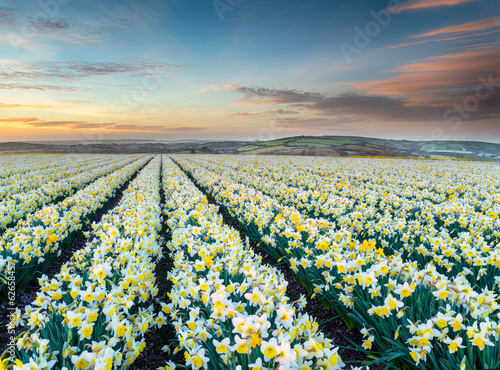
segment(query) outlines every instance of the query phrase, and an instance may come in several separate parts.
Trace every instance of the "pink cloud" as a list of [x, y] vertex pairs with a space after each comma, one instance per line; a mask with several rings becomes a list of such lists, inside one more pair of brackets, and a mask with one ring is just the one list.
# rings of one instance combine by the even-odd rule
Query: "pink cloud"
[[405, 97], [407, 105], [423, 104], [434, 106], [444, 105], [459, 98], [465, 91], [469, 91], [477, 86], [479, 77], [492, 76], [492, 82], [497, 82], [500, 78], [500, 66], [497, 62], [500, 58], [500, 49], [482, 49], [426, 58], [421, 61], [401, 66], [389, 71], [398, 74], [384, 79], [365, 81], [351, 81], [344, 84], [364, 91], [368, 94], [398, 97]]
[[198, 94], [199, 94], [207, 92], [213, 92], [218, 91], [222, 89], [223, 88], [219, 87], [219, 84], [214, 84], [207, 87], [200, 89], [195, 93]]
[[411, 0], [405, 2], [398, 6], [398, 11], [403, 11], [412, 10], [416, 11], [431, 8], [445, 6], [453, 6], [462, 4], [467, 3], [479, 1], [480, 0]]
[[475, 32], [482, 31], [493, 28], [500, 27], [500, 17], [496, 17], [494, 18], [490, 18], [477, 21], [468, 22], [463, 24], [436, 29], [436, 30], [423, 33], [416, 35], [410, 37], [415, 38], [429, 37], [438, 35], [455, 34], [463, 34]]
[[[495, 30], [487, 32], [469, 34], [467, 35], [462, 35], [447, 37], [437, 38], [433, 38], [400, 44], [386, 46], [374, 50], [379, 50], [396, 49], [398, 48], [418, 45], [434, 42], [452, 41], [461, 40], [466, 40], [474, 37], [483, 36], [491, 34], [500, 32], [500, 28], [499, 30]], [[496, 45], [490, 44], [490, 46], [498, 46]]]

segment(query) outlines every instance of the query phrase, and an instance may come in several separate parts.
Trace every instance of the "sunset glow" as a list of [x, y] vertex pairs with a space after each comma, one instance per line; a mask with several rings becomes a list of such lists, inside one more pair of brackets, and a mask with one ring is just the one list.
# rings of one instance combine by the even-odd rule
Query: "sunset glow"
[[0, 141], [127, 139], [175, 140], [182, 139], [269, 139], [297, 135], [346, 135], [419, 140], [460, 139], [500, 142], [500, 3], [494, 0], [325, 1], [268, 1], [262, 0], [214, 1], [102, 1], [50, 0], [35, 2], [7, 0], [0, 3]]

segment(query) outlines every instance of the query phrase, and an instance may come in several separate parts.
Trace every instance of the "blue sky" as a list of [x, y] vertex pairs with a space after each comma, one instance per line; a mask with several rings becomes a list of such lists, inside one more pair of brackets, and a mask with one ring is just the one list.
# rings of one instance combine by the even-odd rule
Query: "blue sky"
[[213, 1], [100, 1], [54, 0], [26, 1], [0, 0], [0, 127], [3, 141], [17, 140], [153, 139], [159, 140], [196, 139], [268, 139], [297, 135], [348, 135], [430, 140], [441, 139], [467, 139], [500, 142], [500, 42], [500, 3], [494, 0], [312, 1], [217, 0]]

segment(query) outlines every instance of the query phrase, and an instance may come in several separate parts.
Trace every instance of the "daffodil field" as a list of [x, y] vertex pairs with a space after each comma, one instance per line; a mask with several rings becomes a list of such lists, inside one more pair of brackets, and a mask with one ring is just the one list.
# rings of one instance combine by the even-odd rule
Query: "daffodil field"
[[[18, 293], [38, 282], [32, 303], [13, 312], [18, 331], [14, 358], [1, 353], [0, 370], [57, 369], [122, 369], [132, 366], [147, 346], [156, 345], [147, 335], [171, 327], [175, 337], [159, 369], [240, 369], [351, 369], [340, 356], [335, 341], [324, 335], [315, 319], [306, 310], [306, 299], [318, 299], [333, 316], [340, 316], [349, 327], [361, 331], [363, 347], [393, 369], [500, 369], [500, 219], [500, 184], [498, 163], [399, 159], [205, 155], [0, 155], [0, 299], [6, 300], [13, 285]], [[279, 263], [286, 263], [310, 294], [292, 302], [287, 295], [288, 282], [278, 268], [263, 263], [250, 239]], [[85, 237], [85, 242], [50, 279], [44, 272], [77, 237]], [[168, 277], [173, 285], [165, 297], [158, 293], [157, 274]], [[92, 218], [120, 191], [120, 200], [95, 223]], [[224, 222], [224, 211], [246, 230], [248, 238]], [[168, 256], [174, 265], [168, 272], [157, 268], [157, 263]], [[13, 265], [15, 273], [14, 281], [8, 269]]]
[[25, 324], [27, 328], [17, 340], [19, 357], [15, 361], [14, 369], [102, 369], [125, 368], [130, 365], [145, 346], [143, 336], [150, 326], [156, 324], [153, 308], [144, 304], [150, 297], [155, 295], [153, 259], [161, 254], [158, 233], [161, 227], [160, 185], [159, 178], [161, 158], [157, 157], [143, 169], [125, 192], [121, 202], [97, 224], [92, 227], [93, 238], [63, 266], [60, 273], [52, 280], [40, 279], [41, 290], [32, 306], [28, 306], [23, 314], [18, 312], [16, 322]]
[[500, 211], [500, 197], [497, 164], [388, 159], [336, 159], [247, 156], [180, 156], [174, 158], [208, 193], [248, 230], [272, 256], [288, 263], [312, 295], [316, 295], [326, 307], [336, 310], [349, 324], [358, 326], [365, 337], [364, 348], [375, 346], [402, 367], [429, 369], [500, 369], [499, 318], [498, 306], [500, 254], [499, 250], [500, 226], [498, 215]]
[[[16, 272], [16, 287], [22, 290], [38, 272], [43, 270], [60, 252], [65, 242], [77, 232], [82, 229], [83, 224], [89, 221], [95, 211], [101, 207], [114, 193], [117, 188], [122, 185], [141, 167], [151, 158], [143, 157], [134, 161], [127, 160], [100, 168], [105, 171], [100, 173], [101, 177], [87, 186], [79, 190], [73, 195], [55, 204], [47, 205], [19, 222], [15, 226], [4, 231], [0, 238], [0, 298], [7, 295], [7, 265], [14, 263]], [[109, 173], [106, 177], [101, 175]], [[70, 181], [67, 186], [72, 186]], [[96, 177], [94, 172], [91, 176]]]
[[[286, 296], [286, 282], [276, 269], [261, 264], [261, 260], [241, 239], [237, 231], [224, 224], [215, 206], [207, 204], [207, 199], [175, 164], [165, 165], [163, 176], [163, 184], [167, 201], [166, 208], [167, 222], [172, 232], [172, 241], [167, 245], [175, 260], [175, 269], [168, 274], [175, 285], [170, 295], [172, 302], [164, 307], [164, 312], [169, 313], [178, 335], [180, 344], [185, 350], [186, 365], [192, 365], [193, 369], [203, 368], [214, 369], [303, 369], [307, 368], [324, 369], [341, 369], [343, 363], [331, 341], [318, 332], [318, 325], [310, 316], [296, 313], [305, 302], [289, 302]], [[174, 367], [171, 362], [165, 368]]]
[[[10, 181], [11, 185], [2, 188], [2, 195], [7, 194], [7, 187], [12, 194], [12, 189], [16, 188], [16, 192], [9, 196], [0, 197], [0, 209], [2, 212], [0, 222], [0, 233], [20, 219], [29, 214], [35, 211], [43, 205], [56, 202], [63, 199], [85, 185], [100, 177], [120, 168], [125, 164], [132, 162], [132, 158], [124, 160], [117, 158], [113, 161], [112, 158], [104, 158], [97, 161], [85, 161], [82, 163], [71, 163], [67, 169], [58, 169], [56, 173], [46, 170], [44, 176], [38, 175], [20, 180], [10, 178], [4, 182]], [[21, 189], [25, 190], [27, 188], [33, 188], [28, 191], [18, 191]]]

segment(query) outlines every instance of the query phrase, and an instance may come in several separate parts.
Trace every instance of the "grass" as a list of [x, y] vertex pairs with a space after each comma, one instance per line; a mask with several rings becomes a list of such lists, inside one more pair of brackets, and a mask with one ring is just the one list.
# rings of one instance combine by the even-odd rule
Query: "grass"
[[319, 143], [301, 142], [293, 142], [289, 144], [291, 148], [292, 147], [303, 146], [320, 147], [324, 147], [331, 148], [332, 146], [328, 144]]

